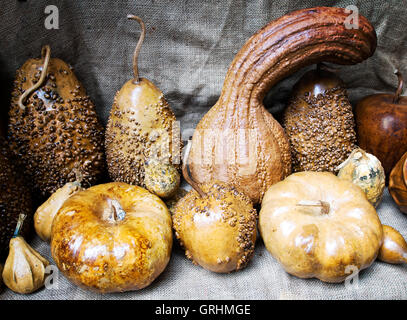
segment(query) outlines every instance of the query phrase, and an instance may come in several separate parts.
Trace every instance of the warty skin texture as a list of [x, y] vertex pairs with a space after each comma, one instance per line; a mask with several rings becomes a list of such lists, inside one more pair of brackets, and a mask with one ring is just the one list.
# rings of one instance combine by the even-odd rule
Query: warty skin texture
[[290, 142], [293, 172], [308, 171], [327, 171], [335, 173], [339, 165], [347, 159], [350, 154], [356, 147], [356, 140], [355, 123], [352, 110], [343, 82], [336, 76], [330, 72], [319, 70], [313, 70], [306, 73], [294, 87], [293, 94], [284, 114], [283, 126]]
[[253, 257], [256, 239], [257, 227], [257, 213], [252, 204], [251, 200], [244, 194], [237, 191], [235, 187], [230, 187], [218, 182], [201, 185], [204, 196], [200, 196], [197, 191], [192, 190], [188, 193], [176, 204], [173, 217], [173, 224], [176, 236], [185, 249], [185, 253], [188, 259], [208, 270], [220, 273], [227, 273], [244, 268]]
[[16, 157], [20, 158], [25, 168], [25, 172], [35, 189], [43, 196], [48, 196], [69, 182], [75, 181], [78, 175], [82, 175], [82, 180], [85, 185], [91, 185], [96, 183], [102, 175], [105, 165], [103, 145], [103, 128], [98, 119], [95, 108], [84, 88], [73, 72], [72, 68], [62, 60], [51, 57], [44, 83], [27, 98], [24, 111], [18, 106], [18, 101], [23, 92], [33, 86], [40, 78], [44, 60], [40, 59], [30, 59], [17, 71], [9, 114], [8, 137], [12, 151]]
[[8, 146], [4, 138], [0, 136], [0, 257], [6, 256], [9, 246], [9, 241], [15, 230], [19, 215], [20, 214], [24, 214], [28, 216], [27, 221], [23, 226], [20, 232], [21, 236], [27, 236], [31, 227], [30, 223], [33, 213], [31, 193], [24, 179], [21, 170], [19, 170], [19, 166], [16, 165]]
[[208, 112], [199, 123], [193, 135], [191, 155], [191, 175], [199, 183], [217, 180], [232, 184], [251, 198], [254, 203], [259, 203], [267, 189], [273, 184], [285, 178], [291, 171], [290, 145], [283, 129], [264, 107], [262, 102], [265, 95], [274, 84], [303, 67], [323, 61], [341, 64], [355, 64], [363, 61], [372, 55], [376, 47], [376, 36], [373, 26], [363, 17], [359, 16], [359, 29], [347, 29], [344, 24], [348, 14], [341, 8], [319, 7], [292, 12], [268, 24], [250, 38], [235, 57], [227, 73], [219, 100]]
[[[175, 163], [176, 158], [180, 153], [181, 143], [180, 139], [173, 139], [172, 134], [176, 119], [163, 94], [153, 83], [146, 79], [142, 78], [136, 83], [130, 79], [116, 94], [108, 122], [105, 141], [108, 167], [110, 176], [113, 180], [145, 187], [145, 170], [146, 162], [161, 163], [179, 168], [179, 164]], [[167, 181], [179, 181], [178, 171], [171, 170], [167, 172], [173, 176]], [[156, 177], [155, 181], [161, 181], [160, 177]]]

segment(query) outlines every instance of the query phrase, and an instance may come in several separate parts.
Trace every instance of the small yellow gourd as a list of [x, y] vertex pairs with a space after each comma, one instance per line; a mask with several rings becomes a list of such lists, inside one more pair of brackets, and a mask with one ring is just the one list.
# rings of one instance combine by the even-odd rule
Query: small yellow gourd
[[374, 155], [370, 154], [359, 148], [353, 150], [347, 160], [337, 167], [339, 171], [337, 176], [341, 179], [350, 181], [361, 188], [365, 193], [369, 201], [374, 207], [378, 206], [381, 200], [385, 186], [385, 172], [379, 160]]
[[43, 286], [45, 281], [45, 268], [49, 265], [49, 261], [43, 257], [26, 242], [19, 234], [22, 225], [26, 215], [20, 214], [15, 232], [13, 237], [10, 241], [9, 248], [9, 254], [6, 261], [2, 275], [4, 283], [8, 288], [15, 292], [22, 294], [26, 294], [34, 292]]
[[74, 194], [82, 190], [83, 190], [79, 182], [76, 181], [65, 184], [65, 186], [59, 189], [54, 193], [52, 194], [50, 198], [39, 207], [35, 213], [34, 218], [34, 226], [37, 234], [43, 241], [50, 242], [52, 222], [55, 216], [66, 200]]

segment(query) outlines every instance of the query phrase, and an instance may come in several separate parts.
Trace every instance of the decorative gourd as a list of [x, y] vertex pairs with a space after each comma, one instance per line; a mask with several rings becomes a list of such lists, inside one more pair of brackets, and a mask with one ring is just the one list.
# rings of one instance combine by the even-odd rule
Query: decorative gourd
[[80, 182], [76, 181], [68, 183], [63, 187], [59, 189], [46, 201], [37, 209], [34, 215], [34, 226], [37, 234], [43, 241], [50, 242], [52, 223], [55, 216], [58, 212], [61, 207], [68, 198], [79, 191], [83, 190], [81, 186]]
[[284, 180], [270, 187], [266, 193], [263, 200], [259, 218], [259, 229], [267, 249], [282, 265], [287, 272], [301, 278], [317, 278], [326, 282], [343, 282], [356, 266], [359, 271], [370, 266], [376, 258], [382, 244], [383, 234], [382, 226], [374, 207], [370, 204], [361, 188], [348, 181], [342, 180], [331, 173], [325, 172], [299, 172], [291, 175]]
[[385, 186], [385, 172], [379, 160], [374, 155], [370, 154], [359, 148], [354, 149], [346, 161], [345, 161], [337, 168], [339, 171], [337, 176], [341, 179], [350, 181], [362, 188], [371, 204], [375, 207], [377, 207], [381, 200]]
[[179, 162], [181, 145], [180, 137], [176, 134], [178, 129], [175, 116], [172, 111], [161, 90], [148, 80], [139, 77], [138, 68], [138, 57], [145, 34], [145, 27], [143, 21], [138, 16], [128, 15], [129, 19], [137, 20], [143, 29], [133, 56], [133, 64], [134, 78], [126, 82], [120, 90], [116, 93], [107, 126], [105, 143], [107, 160], [110, 177], [114, 180], [144, 187], [153, 193], [164, 198], [168, 198], [174, 195], [180, 184]]
[[298, 81], [294, 87], [291, 99], [284, 113], [283, 126], [290, 142], [292, 159], [293, 172], [310, 171], [328, 171], [336, 174], [335, 168], [346, 159], [356, 146], [356, 136], [354, 119], [351, 106], [343, 81], [333, 73], [322, 69], [319, 63], [317, 69], [309, 71]]
[[170, 259], [173, 240], [171, 216], [162, 200], [157, 196], [140, 187], [118, 182], [114, 182], [95, 186], [77, 193], [70, 197], [62, 206], [55, 217], [52, 225], [51, 240], [51, 254], [60, 271], [70, 280], [78, 286], [101, 293], [130, 291], [144, 288], [151, 284], [165, 269]]
[[3, 281], [7, 287], [17, 293], [26, 294], [34, 292], [43, 286], [45, 281], [45, 268], [49, 265], [49, 261], [43, 257], [26, 242], [19, 234], [21, 227], [26, 216], [21, 214], [13, 237], [10, 241], [10, 247], [8, 256], [2, 273]]
[[348, 16], [344, 9], [331, 7], [318, 7], [292, 12], [268, 24], [250, 38], [235, 57], [227, 73], [220, 98], [199, 123], [193, 135], [190, 165], [192, 178], [199, 183], [218, 180], [234, 186], [249, 196], [255, 204], [260, 202], [267, 189], [273, 184], [285, 178], [291, 171], [291, 160], [289, 143], [283, 129], [264, 107], [262, 102], [265, 95], [274, 84], [303, 67], [323, 61], [341, 64], [356, 64], [370, 57], [376, 48], [376, 36], [374, 28], [364, 17], [359, 16], [359, 29], [346, 29], [345, 22]]
[[17, 72], [13, 90], [9, 115], [8, 138], [11, 149], [16, 157], [22, 161], [27, 175], [35, 190], [39, 191], [43, 197], [48, 196], [69, 182], [74, 182], [78, 171], [82, 174], [84, 183], [89, 184], [94, 184], [102, 177], [105, 167], [103, 144], [104, 129], [97, 116], [95, 106], [87, 95], [85, 89], [74, 73], [72, 67], [60, 59], [51, 57], [51, 50], [49, 46], [43, 46], [41, 59], [28, 59]]
[[398, 231], [391, 227], [383, 224], [383, 243], [381, 248], [379, 252], [378, 259], [382, 261], [387, 263], [396, 264], [407, 263], [407, 243], [403, 237]]
[[220, 273], [226, 273], [239, 270], [245, 267], [254, 255], [257, 227], [257, 213], [248, 197], [234, 188], [221, 183], [215, 182], [199, 185], [192, 180], [188, 174], [187, 163], [190, 147], [189, 143], [183, 163], [183, 172], [184, 178], [194, 188], [176, 204], [173, 220], [173, 224], [177, 238], [185, 249], [185, 254], [194, 264], [198, 264], [208, 270]]
[[403, 88], [403, 76], [397, 69], [395, 73], [398, 78], [398, 87], [394, 94], [390, 93], [373, 94], [363, 98], [355, 107], [355, 115], [358, 143], [361, 148], [374, 155], [380, 160], [385, 171], [386, 175], [388, 175], [397, 162], [407, 150], [407, 96], [402, 96]]
[[407, 151], [396, 164], [390, 173], [388, 190], [401, 212], [407, 214]]
[[[31, 191], [25, 180], [20, 166], [16, 164], [8, 145], [5, 139], [0, 135], [0, 259], [7, 256], [9, 246], [9, 242], [14, 233], [18, 219], [20, 214], [24, 214], [28, 216], [31, 221], [33, 214]], [[31, 223], [25, 223], [19, 233], [24, 237], [29, 234], [31, 227]]]

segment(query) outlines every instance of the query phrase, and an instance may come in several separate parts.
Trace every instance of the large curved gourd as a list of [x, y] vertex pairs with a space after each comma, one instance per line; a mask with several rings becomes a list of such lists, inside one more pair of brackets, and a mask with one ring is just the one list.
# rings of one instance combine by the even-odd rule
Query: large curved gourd
[[377, 40], [375, 30], [365, 17], [359, 16], [359, 29], [347, 29], [345, 23], [348, 15], [343, 8], [319, 7], [292, 12], [268, 24], [250, 38], [235, 57], [228, 71], [219, 100], [200, 121], [192, 138], [191, 162], [190, 166], [192, 177], [200, 184], [216, 179], [233, 185], [245, 193], [256, 203], [260, 202], [267, 188], [286, 177], [291, 171], [291, 161], [289, 143], [283, 129], [265, 108], [262, 101], [265, 95], [274, 84], [303, 67], [323, 61], [347, 65], [359, 63], [371, 56], [374, 52]]

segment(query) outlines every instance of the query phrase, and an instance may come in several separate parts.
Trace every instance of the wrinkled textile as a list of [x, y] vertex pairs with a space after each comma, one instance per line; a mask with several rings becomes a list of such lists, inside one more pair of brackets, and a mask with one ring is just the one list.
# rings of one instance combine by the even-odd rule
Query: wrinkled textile
[[[17, 1], [4, 0], [0, 9], [0, 76], [3, 84], [0, 89], [3, 120], [10, 100], [10, 94], [15, 72], [28, 58], [39, 57], [43, 44], [50, 44], [53, 56], [61, 58], [72, 65], [96, 106], [101, 120], [105, 125], [116, 92], [132, 75], [132, 55], [140, 33], [137, 22], [125, 19], [128, 13], [139, 15], [146, 23], [147, 33], [139, 60], [141, 76], [150, 79], [163, 91], [181, 123], [183, 141], [187, 140], [203, 115], [217, 100], [229, 65], [240, 48], [251, 35], [268, 22], [292, 10], [320, 5], [345, 7], [350, 4], [358, 6], [361, 14], [367, 17], [375, 27], [378, 35], [378, 47], [373, 57], [356, 66], [340, 66], [339, 75], [347, 84], [351, 102], [355, 104], [363, 96], [378, 92], [393, 92], [398, 82], [393, 72], [397, 67], [407, 76], [407, 4], [405, 0], [335, 1], [294, 0], [288, 1], [247, 1], [241, 0], [219, 1], [65, 1], [57, 0], [52, 2], [59, 10], [59, 29], [47, 30], [44, 26], [48, 1], [38, 0]], [[406, 267], [377, 262], [360, 274], [358, 285], [326, 284], [316, 280], [304, 280], [288, 275], [258, 240], [255, 258], [245, 270], [226, 275], [214, 274], [192, 265], [184, 256], [182, 250], [175, 246], [169, 266], [151, 286], [139, 292], [108, 295], [100, 295], [83, 290], [71, 284], [61, 274], [58, 280], [59, 289], [41, 291], [27, 296], [17, 295], [3, 288], [0, 299], [403, 299], [407, 298]], [[304, 69], [282, 81], [271, 90], [265, 101], [266, 107], [277, 115], [284, 106], [294, 83], [307, 70]], [[387, 192], [378, 210], [382, 222], [397, 228], [406, 238], [407, 234], [407, 219], [396, 207]], [[37, 238], [31, 243], [40, 253], [50, 259], [49, 247]]]

